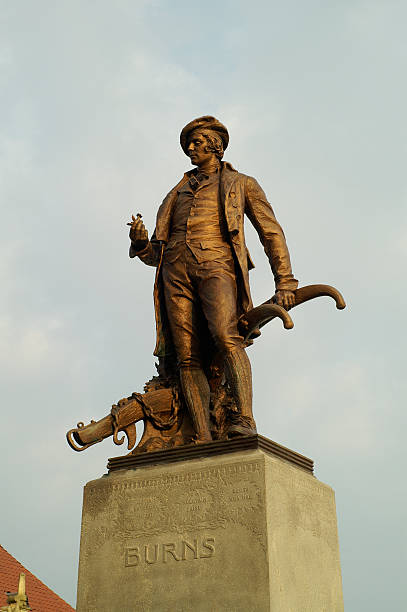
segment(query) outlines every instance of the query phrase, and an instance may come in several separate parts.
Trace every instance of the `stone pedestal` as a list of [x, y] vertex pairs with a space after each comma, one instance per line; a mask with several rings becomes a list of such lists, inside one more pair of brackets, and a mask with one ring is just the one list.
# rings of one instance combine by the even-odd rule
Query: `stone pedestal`
[[343, 608], [334, 491], [313, 477], [311, 461], [259, 436], [230, 443], [216, 443], [205, 448], [194, 447], [192, 459], [185, 449], [155, 453], [157, 458], [144, 456], [141, 461], [148, 464], [140, 466], [136, 456], [110, 460], [110, 474], [86, 484], [84, 495], [78, 590], [77, 612], [211, 612], [215, 611], [230, 612], [340, 612]]

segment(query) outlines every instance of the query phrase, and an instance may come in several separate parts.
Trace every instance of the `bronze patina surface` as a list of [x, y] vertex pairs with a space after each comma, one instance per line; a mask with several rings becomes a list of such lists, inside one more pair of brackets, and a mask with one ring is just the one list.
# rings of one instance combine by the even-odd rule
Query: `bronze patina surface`
[[[193, 120], [183, 128], [180, 138], [181, 146], [195, 168], [187, 172], [168, 194], [158, 210], [155, 229], [150, 239], [139, 212], [130, 224], [130, 257], [137, 257], [145, 264], [156, 267], [154, 294], [157, 339], [154, 354], [158, 359], [157, 374], [145, 386], [144, 391], [119, 401], [105, 417], [86, 426], [81, 422], [66, 435], [73, 450], [83, 450], [109, 436], [118, 444], [124, 443], [123, 431], [127, 436], [129, 449], [134, 456], [148, 451], [161, 451], [191, 444], [206, 446], [214, 441], [221, 442], [220, 448], [235, 437], [257, 436], [252, 410], [252, 374], [246, 349], [260, 334], [260, 328], [274, 318], [280, 318], [286, 330], [293, 327], [289, 309], [319, 296], [330, 296], [335, 300], [337, 308], [344, 309], [345, 303], [337, 289], [326, 285], [312, 285], [300, 288], [293, 274], [285, 236], [261, 187], [255, 179], [239, 172], [222, 159], [229, 140], [228, 130], [215, 117], [205, 116]], [[254, 267], [245, 242], [244, 227], [245, 214], [255, 228], [269, 261], [275, 284], [275, 294], [266, 302], [254, 309], [250, 295], [249, 270]], [[136, 446], [136, 423], [143, 419], [145, 427], [141, 442]]]

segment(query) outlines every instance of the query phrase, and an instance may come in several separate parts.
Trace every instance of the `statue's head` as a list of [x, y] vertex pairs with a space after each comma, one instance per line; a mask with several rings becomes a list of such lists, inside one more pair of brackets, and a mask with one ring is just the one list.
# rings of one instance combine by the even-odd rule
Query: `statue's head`
[[229, 141], [229, 135], [226, 127], [215, 118], [211, 116], [205, 116], [196, 119], [187, 124], [183, 129], [180, 136], [180, 141], [183, 151], [191, 158], [191, 162], [195, 165], [201, 163], [203, 155], [213, 156], [221, 160]]

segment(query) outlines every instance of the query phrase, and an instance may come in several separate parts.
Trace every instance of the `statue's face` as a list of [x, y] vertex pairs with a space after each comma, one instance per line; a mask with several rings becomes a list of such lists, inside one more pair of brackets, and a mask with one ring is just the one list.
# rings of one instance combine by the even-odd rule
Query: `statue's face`
[[208, 144], [207, 140], [203, 134], [197, 130], [190, 135], [189, 143], [187, 149], [188, 156], [189, 156], [193, 165], [200, 166], [206, 162], [215, 161], [217, 157], [213, 151], [206, 151]]

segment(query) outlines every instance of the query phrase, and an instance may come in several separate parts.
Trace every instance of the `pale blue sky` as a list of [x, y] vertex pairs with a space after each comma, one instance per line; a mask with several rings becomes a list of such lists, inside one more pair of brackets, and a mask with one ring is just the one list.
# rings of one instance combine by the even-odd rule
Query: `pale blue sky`
[[[208, 1], [203, 5], [182, 1], [3, 0], [0, 17], [0, 189], [2, 208], [0, 274], [3, 296], [0, 314], [3, 484], [0, 543], [67, 601], [75, 602], [82, 485], [105, 472], [106, 458], [124, 452], [109, 441], [78, 455], [66, 446], [64, 432], [81, 420], [104, 417], [113, 402], [141, 388], [154, 372], [154, 331], [152, 301], [153, 270], [128, 259], [127, 219], [140, 210], [151, 232], [158, 203], [190, 165], [177, 143], [182, 126], [196, 116], [214, 114], [229, 127], [231, 139], [225, 158], [241, 171], [255, 176], [266, 191], [285, 230], [295, 273], [302, 285], [321, 281], [339, 287], [348, 302], [348, 309], [339, 313], [327, 299], [293, 310], [294, 330], [288, 332], [270, 324], [250, 353], [254, 372], [255, 410], [259, 432], [316, 460], [316, 476], [336, 490], [346, 612], [397, 612], [405, 609], [405, 445], [406, 417], [405, 334], [407, 234], [406, 225], [406, 4], [394, 1]], [[248, 243], [257, 267], [250, 276], [255, 303], [273, 294], [272, 278], [256, 235], [248, 228]]]

